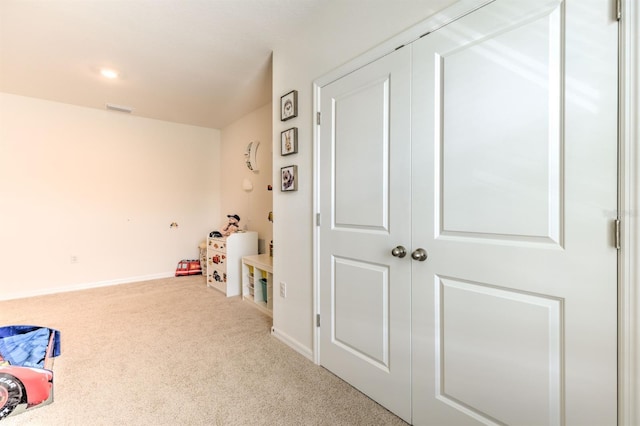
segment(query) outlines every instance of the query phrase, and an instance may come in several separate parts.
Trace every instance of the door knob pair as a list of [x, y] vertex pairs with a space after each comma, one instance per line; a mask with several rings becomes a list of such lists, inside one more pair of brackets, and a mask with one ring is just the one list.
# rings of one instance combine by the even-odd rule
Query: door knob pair
[[[419, 261], [425, 261], [428, 256], [427, 252], [421, 248], [414, 250], [411, 255], [412, 259]], [[406, 248], [400, 245], [394, 248], [393, 248], [391, 252], [392, 256], [402, 258], [406, 256], [407, 252]]]

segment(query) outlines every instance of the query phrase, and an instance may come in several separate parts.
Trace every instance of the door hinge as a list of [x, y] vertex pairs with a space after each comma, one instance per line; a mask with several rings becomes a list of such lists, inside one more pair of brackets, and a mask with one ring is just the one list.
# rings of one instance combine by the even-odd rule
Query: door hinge
[[614, 221], [615, 225], [615, 247], [618, 251], [619, 250], [621, 249], [621, 222], [619, 218]]
[[622, 1], [624, 0], [616, 0], [616, 18], [619, 22], [622, 18], [622, 13], [623, 15], [622, 9], [623, 11]]
[[316, 317], [316, 327], [320, 327], [320, 314], [317, 314]]
[[316, 213], [316, 226], [320, 226], [321, 222], [321, 218], [320, 213]]
[[317, 121], [317, 125], [320, 125], [321, 123], [321, 113], [319, 112], [317, 112], [317, 117], [316, 115]]

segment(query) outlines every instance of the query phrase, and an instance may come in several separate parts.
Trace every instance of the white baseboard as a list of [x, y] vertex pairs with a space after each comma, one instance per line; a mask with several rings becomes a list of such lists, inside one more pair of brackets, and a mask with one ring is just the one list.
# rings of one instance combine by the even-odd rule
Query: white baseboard
[[59, 293], [102, 287], [117, 285], [163, 278], [167, 278], [175, 276], [175, 272], [167, 272], [163, 273], [153, 274], [148, 275], [124, 278], [88, 283], [83, 283], [67, 286], [28, 291], [4, 293], [0, 296], [0, 301], [25, 298], [45, 295]]
[[273, 326], [270, 333], [279, 340], [313, 362], [313, 351], [290, 336], [280, 331]]

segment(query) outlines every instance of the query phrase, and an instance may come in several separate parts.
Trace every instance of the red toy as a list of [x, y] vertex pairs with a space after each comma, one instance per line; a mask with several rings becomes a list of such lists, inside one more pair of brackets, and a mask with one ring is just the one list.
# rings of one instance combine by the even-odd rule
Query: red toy
[[45, 405], [52, 402], [53, 396], [52, 388], [53, 386], [53, 373], [49, 370], [36, 368], [16, 366], [8, 366], [0, 368], [0, 420], [12, 413], [15, 408], [20, 404], [26, 404], [26, 409], [43, 404]]
[[181, 260], [178, 264], [175, 275], [176, 276], [196, 275], [202, 273], [201, 265], [199, 260]]
[[53, 358], [60, 354], [60, 331], [43, 327], [16, 325], [0, 327], [0, 420], [14, 414], [19, 414], [30, 408], [43, 406], [53, 402]]

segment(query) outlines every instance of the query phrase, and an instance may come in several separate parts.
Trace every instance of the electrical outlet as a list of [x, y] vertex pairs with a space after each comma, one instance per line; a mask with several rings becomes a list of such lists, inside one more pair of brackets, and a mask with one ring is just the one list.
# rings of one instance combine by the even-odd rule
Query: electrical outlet
[[75, 264], [73, 263], [78, 263], [78, 257], [75, 255], [71, 255], [70, 258], [70, 263]]
[[280, 282], [280, 295], [282, 298], [286, 298], [286, 283], [284, 282]]

